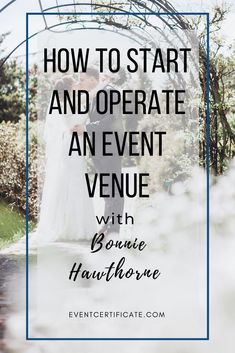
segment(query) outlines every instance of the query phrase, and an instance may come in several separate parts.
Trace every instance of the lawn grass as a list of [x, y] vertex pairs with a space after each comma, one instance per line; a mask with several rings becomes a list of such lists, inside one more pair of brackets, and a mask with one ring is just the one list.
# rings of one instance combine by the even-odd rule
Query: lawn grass
[[3, 201], [0, 201], [0, 249], [9, 245], [15, 242], [20, 239], [24, 234], [25, 236], [25, 219], [24, 215], [21, 214], [15, 210], [12, 209], [12, 207]]

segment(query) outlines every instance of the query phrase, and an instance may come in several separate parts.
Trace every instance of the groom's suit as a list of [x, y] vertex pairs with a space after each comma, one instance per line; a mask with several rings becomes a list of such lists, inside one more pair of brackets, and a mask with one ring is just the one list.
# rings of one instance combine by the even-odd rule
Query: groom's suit
[[[121, 165], [122, 161], [120, 156], [118, 154], [114, 143], [107, 148], [108, 152], [112, 151], [113, 156], [103, 156], [102, 151], [102, 135], [103, 131], [118, 132], [119, 135], [123, 134], [123, 130], [120, 104], [115, 106], [112, 114], [109, 113], [109, 105], [107, 110], [108, 112], [104, 114], [100, 114], [97, 110], [96, 101], [96, 97], [94, 97], [91, 103], [90, 111], [89, 115], [90, 121], [86, 126], [89, 135], [93, 131], [95, 132], [96, 146], [96, 152], [93, 158], [95, 168], [98, 173], [115, 173], [119, 177], [121, 173]], [[104, 214], [105, 218], [112, 215], [113, 212], [115, 216], [123, 213], [124, 199], [116, 195], [115, 198], [109, 197], [104, 197], [105, 205], [105, 210]], [[118, 232], [120, 227], [119, 223], [114, 225], [110, 223], [106, 227], [108, 232]], [[104, 111], [105, 100], [103, 95], [101, 95], [99, 101], [100, 107], [100, 111]], [[109, 97], [109, 91], [114, 88], [108, 84], [101, 89], [107, 92]], [[108, 141], [114, 141], [114, 135], [108, 135]], [[109, 194], [111, 194], [111, 184], [108, 189]]]

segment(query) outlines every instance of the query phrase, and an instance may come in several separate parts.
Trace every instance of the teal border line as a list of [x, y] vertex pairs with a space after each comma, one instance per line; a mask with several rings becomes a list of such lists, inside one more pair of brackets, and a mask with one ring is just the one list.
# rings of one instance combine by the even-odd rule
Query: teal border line
[[[207, 244], [206, 251], [206, 330], [206, 337], [186, 337], [150, 338], [125, 338], [106, 338], [105, 337], [99, 338], [71, 338], [63, 337], [53, 338], [40, 337], [38, 338], [29, 336], [29, 258], [29, 229], [28, 225], [29, 213], [28, 195], [29, 185], [29, 173], [28, 169], [29, 163], [28, 159], [29, 157], [28, 151], [29, 143], [28, 131], [29, 127], [29, 121], [28, 116], [29, 110], [28, 106], [29, 100], [29, 95], [28, 91], [29, 87], [28, 81], [29, 77], [29, 62], [28, 58], [29, 50], [29, 45], [28, 41], [29, 37], [29, 16], [46, 15], [58, 15], [57, 12], [34, 12], [30, 13], [26, 13], [26, 176], [25, 180], [26, 188], [26, 258], [26, 340], [39, 341], [208, 341], [210, 338], [210, 192], [209, 188], [210, 184], [210, 51], [209, 12], [182, 12], [160, 13], [132, 12], [115, 12], [115, 15], [140, 15], [145, 14], [159, 16], [205, 16], [207, 25], [206, 32], [206, 196], [207, 200], [206, 215], [207, 222], [206, 227], [206, 240]], [[100, 13], [82, 12], [72, 13], [68, 12], [61, 12], [60, 15], [109, 15], [113, 13], [102, 12]], [[49, 10], [57, 7], [46, 9]]]

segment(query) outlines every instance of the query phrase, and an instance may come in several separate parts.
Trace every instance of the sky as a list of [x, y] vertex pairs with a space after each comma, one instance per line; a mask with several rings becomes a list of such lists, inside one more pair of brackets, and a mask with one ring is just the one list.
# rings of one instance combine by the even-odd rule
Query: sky
[[[5, 53], [8, 53], [22, 41], [25, 39], [25, 12], [36, 12], [40, 11], [38, 0], [17, 0], [4, 10], [5, 11], [0, 12], [0, 33], [11, 32], [11, 33], [6, 39], [4, 43]], [[179, 10], [184, 11], [209, 11], [213, 4], [220, 3], [220, 0], [196, 0], [192, 1], [172, 0], [172, 4]], [[226, 36], [227, 40], [230, 42], [234, 41], [234, 31], [230, 29], [234, 28], [235, 14], [235, 3], [232, 7], [231, 12], [228, 16], [227, 20], [223, 23], [222, 34]], [[45, 27], [42, 16], [35, 16], [30, 18], [29, 30], [31, 34]], [[21, 57], [24, 62], [25, 50], [25, 45], [23, 45], [12, 55], [14, 56]], [[41, 0], [44, 8], [56, 5], [56, 0]], [[32, 43], [30, 50], [31, 53], [36, 52], [36, 41], [34, 41], [35, 44]], [[0, 0], [0, 9], [10, 1], [11, 0]], [[60, 0], [58, 4], [67, 3], [64, 1]]]

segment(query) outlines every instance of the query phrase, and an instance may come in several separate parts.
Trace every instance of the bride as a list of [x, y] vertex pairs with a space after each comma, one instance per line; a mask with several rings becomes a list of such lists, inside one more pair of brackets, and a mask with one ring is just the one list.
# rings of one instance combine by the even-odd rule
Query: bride
[[[46, 149], [45, 153], [46, 159], [45, 177], [40, 208], [39, 223], [37, 229], [39, 240], [48, 242], [59, 241], [76, 241], [82, 239], [91, 239], [94, 235], [96, 231], [96, 222], [92, 200], [88, 195], [85, 179], [85, 174], [87, 170], [85, 158], [76, 154], [68, 155], [72, 135], [71, 130], [77, 124], [85, 124], [88, 115], [79, 116], [66, 114], [62, 115], [57, 113], [47, 114], [44, 136], [46, 144]], [[69, 91], [78, 88], [77, 83], [72, 76], [65, 76], [56, 82], [55, 87], [61, 98], [65, 89]]]

